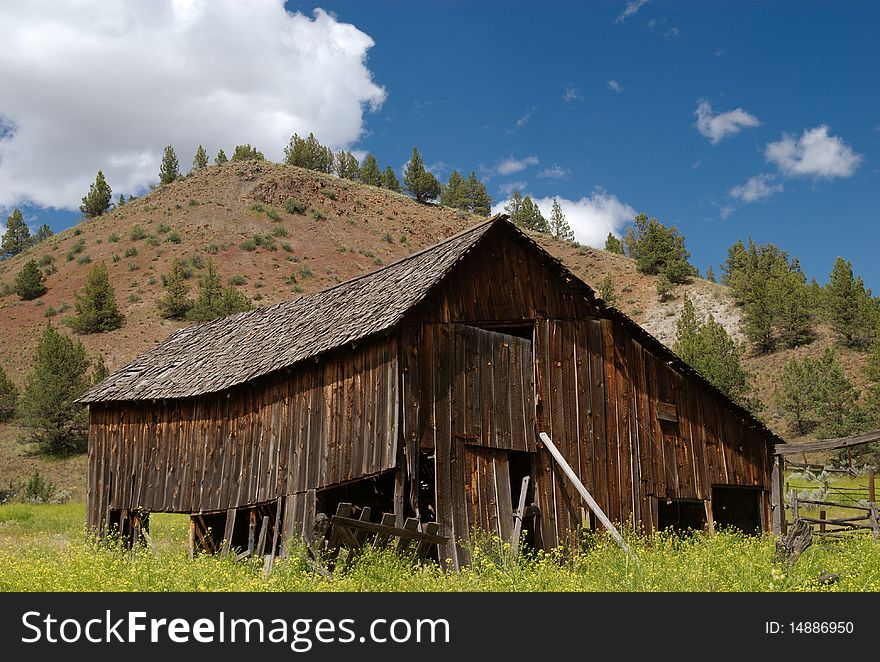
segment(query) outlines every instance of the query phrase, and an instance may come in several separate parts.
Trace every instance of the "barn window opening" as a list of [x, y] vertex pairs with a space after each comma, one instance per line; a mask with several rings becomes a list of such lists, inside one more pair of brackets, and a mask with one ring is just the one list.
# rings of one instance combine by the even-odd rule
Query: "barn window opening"
[[669, 499], [662, 498], [658, 500], [658, 531], [670, 530], [679, 533], [686, 533], [690, 531], [698, 531], [704, 529], [706, 525], [706, 512], [704, 502], [697, 500]]
[[534, 323], [530, 322], [522, 323], [496, 322], [498, 323], [486, 322], [488, 323], [476, 323], [469, 325], [480, 329], [506, 335], [522, 338], [532, 342], [534, 335]]
[[760, 534], [762, 530], [761, 503], [762, 491], [758, 488], [735, 486], [712, 486], [712, 503], [713, 517], [717, 528], [731, 527], [739, 530], [747, 534]]
[[383, 513], [394, 513], [394, 493], [395, 471], [391, 470], [374, 476], [316, 490], [316, 513], [323, 513], [329, 517], [336, 514], [337, 508], [340, 503], [352, 503], [352, 517], [360, 518], [362, 510], [366, 507], [370, 507], [370, 521], [379, 522]]

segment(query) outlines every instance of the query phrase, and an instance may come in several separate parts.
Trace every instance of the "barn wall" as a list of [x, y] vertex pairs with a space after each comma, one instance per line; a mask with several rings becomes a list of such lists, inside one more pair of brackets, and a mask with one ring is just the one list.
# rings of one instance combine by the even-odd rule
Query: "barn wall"
[[90, 405], [89, 470], [89, 525], [100, 527], [106, 521], [108, 509], [142, 508], [148, 511], [183, 512], [215, 511], [271, 500], [286, 494], [307, 495], [307, 491], [395, 468], [398, 430], [397, 338], [378, 339], [357, 349], [332, 355], [316, 364], [305, 364], [284, 374], [210, 396], [161, 402], [94, 404]]

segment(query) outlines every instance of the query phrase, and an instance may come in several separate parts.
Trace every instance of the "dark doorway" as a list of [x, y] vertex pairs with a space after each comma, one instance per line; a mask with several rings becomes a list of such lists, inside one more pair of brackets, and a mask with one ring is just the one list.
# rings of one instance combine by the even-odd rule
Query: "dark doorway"
[[521, 539], [523, 546], [530, 549], [536, 548], [536, 530], [539, 523], [536, 514], [538, 509], [534, 504], [534, 473], [532, 469], [532, 463], [533, 453], [509, 451], [508, 456], [511, 497], [511, 502], [515, 514], [519, 501], [523, 478], [529, 475], [530, 479], [526, 493], [524, 518], [523, 518]]
[[436, 458], [433, 450], [422, 450], [419, 454], [418, 469], [419, 473], [418, 490], [418, 513], [420, 521], [424, 523], [436, 521], [436, 481], [435, 472]]
[[379, 522], [383, 513], [394, 513], [395, 471], [391, 470], [378, 475], [323, 489], [316, 491], [316, 513], [323, 513], [329, 517], [335, 516], [337, 508], [340, 503], [351, 503], [353, 507], [352, 517], [358, 518], [362, 509], [366, 507], [370, 507], [370, 521]]
[[658, 531], [670, 530], [681, 533], [686, 533], [690, 531], [698, 531], [704, 529], [706, 525], [706, 512], [703, 501], [659, 498], [658, 503]]
[[762, 530], [762, 523], [760, 503], [761, 489], [736, 486], [712, 486], [712, 508], [715, 525], [720, 528], [733, 527], [747, 534], [760, 534]]

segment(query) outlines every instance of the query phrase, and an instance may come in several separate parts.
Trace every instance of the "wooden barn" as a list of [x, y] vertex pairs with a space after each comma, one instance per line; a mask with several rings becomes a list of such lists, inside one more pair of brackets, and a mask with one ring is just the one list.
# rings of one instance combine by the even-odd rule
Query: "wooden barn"
[[316, 515], [332, 515], [342, 501], [379, 513], [436, 522], [448, 541], [439, 552], [456, 566], [469, 561], [465, 542], [474, 527], [510, 539], [524, 476], [529, 478], [522, 521], [526, 543], [547, 550], [566, 540], [568, 532], [598, 523], [539, 436], [545, 432], [610, 520], [647, 532], [665, 528], [734, 525], [751, 532], [769, 528], [772, 445], [782, 441], [624, 314], [602, 303], [591, 289], [501, 215], [374, 272], [299, 299], [181, 329], [98, 385], [81, 399], [89, 405], [88, 526], [99, 531], [124, 524], [133, 512], [191, 513], [201, 546], [207, 546], [206, 529], [238, 546], [252, 534], [254, 518], [272, 521], [271, 541], [313, 537]]

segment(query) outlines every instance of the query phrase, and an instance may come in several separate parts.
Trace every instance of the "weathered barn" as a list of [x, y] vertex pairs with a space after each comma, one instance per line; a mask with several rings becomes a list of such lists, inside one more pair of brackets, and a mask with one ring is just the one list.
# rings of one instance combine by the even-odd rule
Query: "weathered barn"
[[237, 543], [247, 535], [248, 520], [268, 515], [275, 524], [273, 538], [310, 537], [316, 513], [332, 514], [342, 500], [398, 515], [437, 521], [449, 541], [440, 554], [458, 564], [468, 561], [463, 543], [473, 527], [510, 538], [522, 478], [529, 475], [527, 541], [536, 547], [551, 548], [578, 526], [595, 527], [593, 518], [537, 436], [546, 432], [610, 519], [646, 531], [678, 526], [736, 525], [749, 531], [768, 528], [772, 444], [782, 442], [624, 314], [603, 304], [586, 285], [501, 215], [377, 271], [299, 299], [181, 329], [85, 394], [90, 412], [88, 526], [101, 530], [135, 511], [187, 513]]

